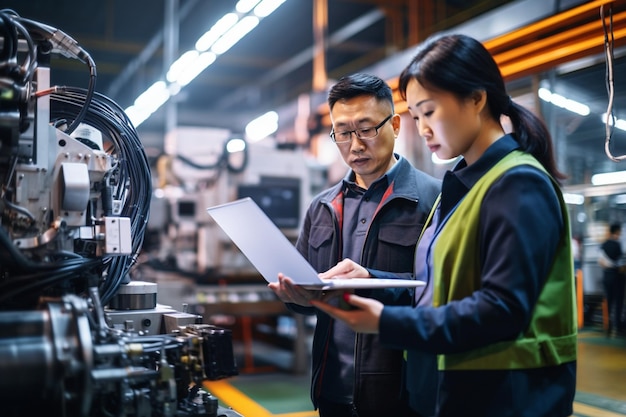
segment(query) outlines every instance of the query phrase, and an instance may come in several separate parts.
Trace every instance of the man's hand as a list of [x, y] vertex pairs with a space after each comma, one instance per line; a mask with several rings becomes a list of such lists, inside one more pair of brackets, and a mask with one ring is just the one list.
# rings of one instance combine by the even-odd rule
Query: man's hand
[[281, 273], [279, 273], [277, 282], [268, 283], [268, 287], [273, 290], [280, 300], [286, 303], [290, 303], [309, 307], [313, 304], [309, 303], [315, 299], [321, 299], [322, 295], [322, 290], [307, 290], [298, 285], [294, 285], [292, 280]]
[[368, 271], [363, 267], [350, 259], [346, 258], [335, 265], [335, 266], [323, 273], [319, 274], [319, 277], [323, 279], [336, 278], [359, 278], [370, 277]]
[[357, 296], [353, 294], [345, 293], [343, 297], [345, 302], [357, 309], [345, 310], [317, 300], [311, 300], [310, 304], [321, 310], [338, 320], [344, 321], [353, 331], [361, 333], [367, 333], [378, 334], [380, 318], [384, 305], [378, 301], [373, 299]]

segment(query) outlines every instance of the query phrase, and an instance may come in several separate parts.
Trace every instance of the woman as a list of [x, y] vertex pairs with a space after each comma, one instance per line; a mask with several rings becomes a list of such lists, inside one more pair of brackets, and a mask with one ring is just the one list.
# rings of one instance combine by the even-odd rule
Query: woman
[[[407, 349], [407, 387], [411, 395], [417, 395], [412, 379], [413, 366], [411, 352], [438, 354], [439, 382], [436, 416], [527, 417], [558, 417], [571, 415], [576, 382], [576, 322], [573, 271], [568, 213], [557, 181], [564, 177], [557, 170], [550, 135], [542, 121], [531, 112], [511, 101], [496, 63], [481, 43], [467, 36], [453, 34], [429, 38], [419, 49], [416, 56], [400, 75], [399, 88], [421, 136], [430, 150], [443, 160], [463, 156], [454, 169], [445, 174], [440, 197], [420, 238], [416, 256], [416, 277], [426, 281], [426, 289], [416, 296], [415, 307], [386, 306], [375, 300], [347, 293], [343, 299], [357, 309], [345, 310], [317, 300], [311, 303], [359, 332], [379, 334], [380, 342], [390, 347]], [[391, 276], [385, 272], [368, 270], [349, 260], [344, 260], [321, 276], [326, 277]], [[514, 133], [506, 134], [501, 122], [502, 115], [508, 116]]]

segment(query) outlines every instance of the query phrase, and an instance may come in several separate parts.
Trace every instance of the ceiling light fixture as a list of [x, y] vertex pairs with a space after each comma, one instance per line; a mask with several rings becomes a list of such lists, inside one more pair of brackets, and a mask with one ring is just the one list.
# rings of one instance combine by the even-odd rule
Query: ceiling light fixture
[[626, 171], [618, 171], [614, 172], [600, 173], [592, 175], [591, 180], [592, 185], [606, 185], [622, 183], [626, 183]]
[[185, 86], [199, 75], [203, 71], [217, 59], [216, 55], [212, 52], [205, 52], [198, 55], [194, 61], [184, 70], [176, 80], [176, 83], [180, 85], [181, 87]]
[[132, 122], [136, 126], [144, 121], [171, 97], [167, 84], [163, 81], [156, 82], [143, 93], [135, 100], [133, 105], [126, 109], [125, 112]]
[[287, 0], [240, 0], [235, 7], [235, 12], [227, 13], [214, 24], [209, 31], [205, 32], [195, 43], [195, 50], [187, 51], [171, 65], [166, 74], [166, 81], [158, 81], [136, 99], [133, 105], [124, 110], [135, 127], [137, 127], [147, 119], [166, 102], [188, 84], [217, 59], [218, 56], [226, 52], [259, 24], [261, 20], [276, 10], [276, 9]]
[[199, 54], [198, 50], [190, 50], [181, 55], [176, 61], [171, 64], [169, 69], [166, 75], [166, 80], [171, 83], [176, 82], [182, 73], [198, 58]]
[[211, 51], [219, 55], [224, 53], [234, 45], [259, 24], [259, 18], [255, 16], [246, 16], [230, 29], [215, 42], [211, 48]]
[[263, 0], [259, 5], [254, 8], [254, 14], [259, 17], [263, 18], [269, 15], [274, 11], [282, 4], [286, 1], [284, 0]]
[[240, 152], [244, 150], [246, 147], [246, 143], [243, 139], [239, 138], [233, 138], [228, 141], [226, 147], [227, 152], [230, 153]]
[[236, 4], [236, 8], [237, 12], [244, 14], [249, 12], [251, 10], [258, 4], [260, 0], [241, 0]]
[[585, 199], [584, 195], [580, 194], [568, 193], [563, 193], [563, 197], [566, 204], [579, 205], [583, 205]]
[[245, 129], [246, 135], [250, 142], [257, 142], [267, 137], [275, 132], [278, 127], [278, 114], [274, 111], [270, 111], [248, 123]]
[[[622, 119], [612, 119], [610, 120], [609, 121], [609, 125], [613, 125], [617, 128], [621, 130], [626, 131], [626, 120]], [[606, 124], [607, 122], [607, 113], [603, 113], [601, 116], [602, 123]]]
[[557, 106], [580, 115], [582, 116], [586, 116], [590, 114], [590, 108], [586, 105], [552, 92], [545, 88], [539, 88], [538, 92], [539, 98], [547, 102], [549, 102]]
[[209, 49], [218, 39], [235, 25], [239, 20], [239, 16], [235, 13], [228, 13], [215, 23], [211, 29], [201, 36], [198, 40], [195, 45], [196, 50], [201, 51], [205, 51]]

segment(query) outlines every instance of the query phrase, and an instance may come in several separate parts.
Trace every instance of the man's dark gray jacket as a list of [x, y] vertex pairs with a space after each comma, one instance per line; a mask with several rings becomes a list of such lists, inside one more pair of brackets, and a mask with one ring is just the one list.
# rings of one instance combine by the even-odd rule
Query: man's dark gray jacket
[[[389, 187], [379, 209], [373, 219], [362, 250], [361, 263], [365, 268], [413, 275], [416, 244], [427, 217], [440, 190], [440, 181], [416, 169], [404, 158], [397, 155], [399, 171], [394, 182]], [[359, 417], [373, 417], [402, 415], [400, 397], [402, 381], [403, 352], [380, 346], [377, 335], [357, 334], [354, 361], [355, 368], [354, 393], [353, 398]], [[309, 205], [296, 246], [318, 272], [326, 271], [342, 259], [342, 239], [339, 224], [343, 208], [343, 180], [316, 196]], [[320, 387], [324, 382], [325, 353], [334, 321], [327, 315], [311, 307], [288, 304], [289, 310], [303, 314], [317, 314], [317, 322], [314, 335], [312, 353], [312, 375], [311, 396], [313, 404], [317, 409]], [[395, 288], [380, 290], [358, 290], [357, 294], [377, 299], [387, 305], [410, 305], [413, 298], [413, 290]], [[434, 383], [432, 389], [434, 398], [436, 387]], [[349, 172], [347, 179], [353, 174]]]

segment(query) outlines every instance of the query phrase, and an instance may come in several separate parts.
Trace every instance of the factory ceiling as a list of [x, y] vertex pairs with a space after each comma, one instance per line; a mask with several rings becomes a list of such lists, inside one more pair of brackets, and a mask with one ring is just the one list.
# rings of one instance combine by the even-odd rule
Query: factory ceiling
[[[204, 71], [178, 94], [138, 128], [140, 135], [162, 138], [171, 126], [207, 126], [242, 131], [246, 123], [267, 111], [294, 104], [303, 93], [323, 100], [328, 84], [343, 75], [366, 69], [413, 46], [430, 33], [459, 25], [512, 1], [490, 0], [286, 0], [274, 13], [262, 20], [257, 27]], [[126, 108], [154, 82], [164, 78], [167, 66], [184, 52], [193, 48], [197, 39], [223, 15], [234, 10], [237, 0], [113, 0], [91, 1], [67, 0], [4, 0], [2, 7], [12, 9], [22, 17], [56, 27], [74, 38], [94, 59], [97, 70], [96, 90]], [[560, 91], [574, 92], [595, 109], [607, 106], [606, 78], [603, 54], [600, 50], [583, 64], [576, 62], [564, 65], [556, 72], [555, 85]], [[87, 88], [89, 71], [80, 61], [54, 56], [50, 62], [52, 84]], [[572, 146], [579, 146], [585, 158], [603, 156], [601, 123], [593, 122], [588, 127], [577, 119], [571, 127], [581, 134], [571, 139]], [[623, 113], [626, 106], [626, 90], [620, 74], [626, 74], [626, 60], [623, 46], [615, 50], [615, 110]], [[624, 14], [624, 2], [615, 2], [616, 13]], [[624, 30], [624, 18], [616, 22]], [[321, 13], [328, 19], [313, 18]], [[402, 69], [400, 63], [394, 76]]]
[[[493, 1], [337, 0], [286, 0], [273, 14], [262, 20], [257, 27], [175, 96], [175, 123], [181, 125], [222, 127], [234, 130], [242, 129], [251, 119], [277, 107], [295, 101], [299, 95], [321, 89], [313, 85], [314, 74], [331, 80], [367, 67], [417, 42], [416, 36], [427, 34], [434, 27], [442, 28], [507, 2]], [[134, 0], [130, 1], [114, 0], [90, 1], [68, 0], [3, 0], [4, 8], [12, 9], [22, 17], [55, 27], [75, 39], [94, 59], [97, 70], [96, 90], [114, 100], [123, 108], [130, 106], [136, 97], [156, 81], [164, 78], [165, 68], [184, 52], [193, 48], [196, 40], [226, 13], [234, 11], [237, 0]], [[51, 84], [87, 87], [89, 73], [85, 65], [76, 60], [52, 57], [51, 65]], [[164, 132], [166, 113], [161, 110], [141, 125], [142, 130]], [[323, 70], [319, 71], [319, 54], [315, 48], [321, 41], [325, 46]], [[324, 19], [314, 19], [314, 11], [325, 13], [327, 24], [323, 25]]]

